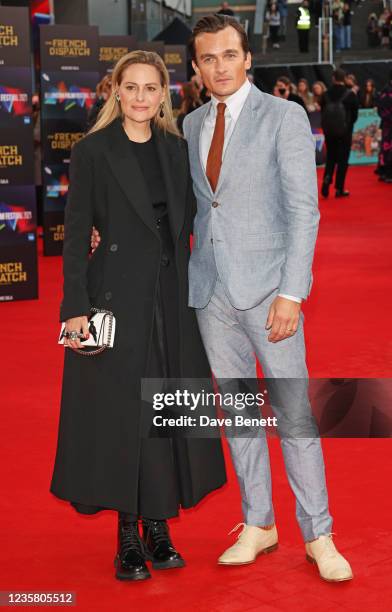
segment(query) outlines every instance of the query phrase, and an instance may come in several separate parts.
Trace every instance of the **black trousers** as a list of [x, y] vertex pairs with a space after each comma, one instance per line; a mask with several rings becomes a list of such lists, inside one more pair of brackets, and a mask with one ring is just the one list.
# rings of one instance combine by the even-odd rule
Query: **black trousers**
[[351, 149], [352, 135], [351, 131], [342, 138], [333, 138], [326, 136], [325, 140], [327, 152], [327, 158], [324, 173], [324, 182], [331, 184], [333, 180], [334, 170], [335, 172], [335, 165], [337, 168], [335, 180], [335, 188], [338, 190], [343, 190], [348, 167], [348, 161]]
[[299, 29], [297, 30], [298, 34], [299, 52], [306, 52], [306, 54], [309, 50], [309, 34], [310, 30], [306, 30]]
[[269, 27], [270, 33], [270, 37], [272, 45], [273, 44], [279, 43], [279, 32], [280, 26], [271, 26]]

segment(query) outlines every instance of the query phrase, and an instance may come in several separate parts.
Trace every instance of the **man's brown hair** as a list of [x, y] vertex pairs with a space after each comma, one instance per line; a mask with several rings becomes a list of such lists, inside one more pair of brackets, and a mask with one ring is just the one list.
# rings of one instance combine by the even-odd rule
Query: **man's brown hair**
[[290, 79], [286, 76], [281, 76], [276, 79], [276, 83], [279, 82], [281, 82], [285, 84], [286, 86], [291, 87], [291, 83]]
[[344, 82], [346, 76], [346, 72], [342, 69], [339, 68], [335, 70], [334, 71], [332, 75], [336, 82]]
[[250, 51], [247, 35], [242, 25], [235, 19], [229, 16], [218, 14], [211, 15], [208, 15], [200, 19], [196, 24], [189, 40], [188, 45], [192, 60], [196, 62], [195, 41], [197, 36], [203, 33], [215, 33], [228, 27], [232, 27], [237, 31], [240, 36], [242, 48], [245, 55]]

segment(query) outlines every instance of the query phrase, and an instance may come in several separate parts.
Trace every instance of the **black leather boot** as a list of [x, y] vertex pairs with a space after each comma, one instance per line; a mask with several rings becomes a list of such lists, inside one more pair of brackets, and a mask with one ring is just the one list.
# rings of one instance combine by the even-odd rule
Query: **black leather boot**
[[350, 192], [343, 189], [337, 189], [335, 193], [335, 196], [336, 198], [347, 197], [350, 195]]
[[175, 549], [171, 541], [167, 522], [163, 520], [142, 519], [143, 531], [143, 538], [147, 551], [148, 558], [152, 561], [152, 565], [153, 569], [167, 569], [185, 567], [185, 562], [179, 553]]
[[144, 545], [140, 537], [138, 527], [138, 523], [134, 521], [130, 521], [119, 515], [118, 522], [118, 537], [117, 554], [114, 561], [116, 569], [115, 577], [120, 580], [142, 580], [150, 578], [151, 575], [146, 565], [146, 559]]
[[321, 189], [321, 193], [324, 198], [328, 198], [329, 194], [330, 179], [328, 176], [324, 178]]

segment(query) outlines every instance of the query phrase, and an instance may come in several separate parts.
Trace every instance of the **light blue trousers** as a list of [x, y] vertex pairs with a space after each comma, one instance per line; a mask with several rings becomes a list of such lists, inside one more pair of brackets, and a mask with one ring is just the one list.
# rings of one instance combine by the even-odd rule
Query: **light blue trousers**
[[[200, 330], [211, 368], [219, 384], [220, 379], [256, 379], [255, 355], [259, 358], [265, 378], [278, 379], [300, 379], [306, 388], [308, 376], [305, 360], [305, 351], [302, 312], [298, 330], [294, 335], [275, 344], [267, 340], [269, 333], [265, 328], [268, 312], [276, 293], [254, 308], [247, 310], [236, 310], [228, 300], [222, 282], [218, 278], [212, 298], [205, 308], [196, 310]], [[332, 531], [332, 519], [329, 513], [323, 456], [319, 436], [299, 437], [293, 435], [280, 437], [288, 481], [296, 498], [296, 515], [304, 540], [309, 541]], [[264, 526], [274, 523], [274, 515], [268, 446], [265, 433], [260, 429], [260, 435], [249, 437], [227, 437], [240, 487], [244, 522], [249, 525]], [[312, 419], [307, 394], [300, 402], [283, 400], [279, 407], [271, 405], [278, 419], [288, 417], [288, 422], [301, 423]]]

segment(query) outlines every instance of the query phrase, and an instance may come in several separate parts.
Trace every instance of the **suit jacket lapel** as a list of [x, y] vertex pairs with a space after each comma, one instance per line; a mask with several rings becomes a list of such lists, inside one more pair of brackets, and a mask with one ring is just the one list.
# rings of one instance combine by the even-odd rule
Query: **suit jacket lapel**
[[246, 146], [248, 138], [248, 136], [251, 132], [254, 119], [252, 107], [252, 89], [246, 99], [243, 107], [235, 125], [234, 129], [228, 142], [223, 156], [221, 169], [218, 182], [215, 194], [216, 197], [225, 180], [234, 169], [238, 163], [238, 153], [240, 148]]
[[239, 116], [224, 153], [219, 179], [215, 193], [213, 193], [202, 162], [201, 145], [201, 135], [204, 124], [212, 103], [210, 102], [204, 105], [205, 112], [199, 114], [194, 126], [195, 134], [194, 139], [197, 150], [197, 157], [203, 179], [211, 197], [217, 197], [218, 193], [227, 177], [232, 170], [237, 162], [237, 154], [240, 147], [246, 146], [247, 136], [251, 132], [254, 116], [252, 105], [253, 99], [253, 86], [252, 86]]
[[166, 136], [162, 131], [154, 127], [153, 130], [159, 158], [166, 188], [168, 200], [167, 204], [168, 208], [169, 220], [173, 237], [178, 238], [184, 223], [185, 208], [187, 204], [186, 199], [186, 192], [188, 176], [188, 170], [186, 158], [186, 154], [178, 141]]
[[201, 135], [205, 120], [210, 110], [212, 102], [208, 102], [202, 107], [205, 112], [200, 114], [197, 121], [195, 128], [195, 140], [197, 148], [197, 156], [203, 178], [207, 188], [211, 196], [213, 195], [210, 183], [207, 177], [204, 166], [202, 161], [201, 142]]
[[136, 157], [133, 152], [125, 132], [122, 126], [121, 120], [117, 119], [111, 124], [109, 132], [109, 148], [106, 154], [106, 157], [113, 173], [123, 190], [128, 200], [142, 220], [157, 236], [159, 236], [153, 209], [145, 180]]

